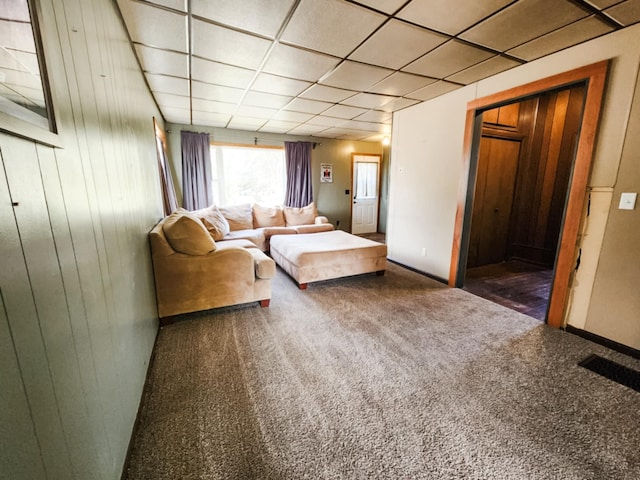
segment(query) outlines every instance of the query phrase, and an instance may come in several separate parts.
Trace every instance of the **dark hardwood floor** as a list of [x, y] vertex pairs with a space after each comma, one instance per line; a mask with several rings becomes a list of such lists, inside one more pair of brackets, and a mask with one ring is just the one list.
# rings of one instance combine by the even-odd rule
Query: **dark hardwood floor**
[[551, 269], [517, 261], [511, 261], [502, 263], [467, 269], [464, 289], [474, 294], [542, 321], [545, 321], [553, 273]]

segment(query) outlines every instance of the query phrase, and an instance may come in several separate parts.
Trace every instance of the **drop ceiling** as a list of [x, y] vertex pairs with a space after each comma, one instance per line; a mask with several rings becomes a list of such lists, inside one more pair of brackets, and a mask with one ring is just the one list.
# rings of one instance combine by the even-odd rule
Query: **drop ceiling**
[[391, 132], [392, 113], [527, 62], [639, 22], [640, 0], [358, 0], [117, 0], [147, 82], [166, 121], [176, 123], [264, 132], [355, 140], [378, 141]]

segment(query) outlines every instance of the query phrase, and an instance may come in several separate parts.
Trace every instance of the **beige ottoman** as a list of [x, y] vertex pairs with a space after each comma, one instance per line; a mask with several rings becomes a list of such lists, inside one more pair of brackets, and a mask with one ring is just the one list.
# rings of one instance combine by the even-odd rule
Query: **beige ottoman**
[[326, 232], [291, 235], [276, 235], [271, 238], [270, 254], [276, 263], [298, 282], [300, 289], [305, 289], [308, 282], [318, 281], [375, 272], [379, 275], [383, 275], [386, 268], [387, 245], [359, 237], [339, 230]]

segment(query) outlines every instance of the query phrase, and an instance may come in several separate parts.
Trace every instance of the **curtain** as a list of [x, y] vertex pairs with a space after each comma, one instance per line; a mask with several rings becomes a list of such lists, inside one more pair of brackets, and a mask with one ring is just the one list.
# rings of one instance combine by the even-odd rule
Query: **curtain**
[[309, 205], [313, 200], [311, 162], [312, 143], [308, 142], [285, 142], [286, 171], [287, 179], [285, 201], [285, 206], [294, 207], [303, 207]]
[[182, 172], [183, 176], [182, 180], [183, 186], [183, 207], [188, 210], [195, 210], [209, 206], [213, 203], [212, 186], [212, 170], [210, 156], [210, 142], [208, 133], [198, 133], [185, 131], [181, 131]]
[[158, 163], [160, 176], [161, 188], [163, 196], [163, 209], [165, 215], [169, 215], [178, 208], [177, 199], [171, 173], [169, 167], [167, 156], [166, 139], [164, 132], [155, 119], [153, 119], [156, 138], [156, 146]]

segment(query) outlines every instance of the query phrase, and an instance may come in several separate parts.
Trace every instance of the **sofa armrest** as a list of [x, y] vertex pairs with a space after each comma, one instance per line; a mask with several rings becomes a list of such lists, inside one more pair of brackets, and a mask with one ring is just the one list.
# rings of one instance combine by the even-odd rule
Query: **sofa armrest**
[[251, 248], [246, 250], [252, 255], [254, 262], [255, 274], [257, 278], [264, 279], [270, 279], [274, 277], [276, 273], [276, 268], [275, 261], [266, 255], [260, 250], [256, 248]]

